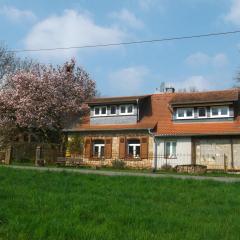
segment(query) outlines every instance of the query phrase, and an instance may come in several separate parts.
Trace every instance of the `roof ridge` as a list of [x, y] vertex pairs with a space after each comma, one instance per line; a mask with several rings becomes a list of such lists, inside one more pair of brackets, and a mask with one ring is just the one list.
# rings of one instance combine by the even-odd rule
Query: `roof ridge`
[[240, 90], [237, 88], [230, 88], [232, 89], [217, 90], [200, 91], [198, 92], [176, 92], [176, 94], [197, 94], [212, 93], [227, 92], [234, 91], [238, 92]]
[[142, 95], [134, 95], [122, 96], [118, 96], [104, 97], [97, 97], [92, 99], [105, 99], [120, 98], [131, 98], [129, 97], [133, 98], [136, 97], [134, 98], [141, 97], [145, 97], [153, 95], [154, 94], [146, 94]]

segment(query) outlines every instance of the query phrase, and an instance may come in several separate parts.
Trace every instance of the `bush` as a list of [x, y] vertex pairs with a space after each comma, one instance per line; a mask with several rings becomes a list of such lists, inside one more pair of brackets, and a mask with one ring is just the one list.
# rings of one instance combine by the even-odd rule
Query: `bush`
[[162, 170], [171, 171], [173, 170], [173, 167], [169, 164], [165, 164], [161, 166], [161, 168]]
[[112, 163], [112, 167], [118, 169], [124, 169], [126, 164], [125, 163], [123, 160], [115, 159], [117, 160], [113, 160]]
[[68, 141], [67, 144], [67, 149], [71, 154], [75, 153], [76, 155], [76, 153], [81, 154], [83, 152], [83, 148], [84, 140], [82, 136], [75, 135], [71, 135], [73, 136], [70, 136]]

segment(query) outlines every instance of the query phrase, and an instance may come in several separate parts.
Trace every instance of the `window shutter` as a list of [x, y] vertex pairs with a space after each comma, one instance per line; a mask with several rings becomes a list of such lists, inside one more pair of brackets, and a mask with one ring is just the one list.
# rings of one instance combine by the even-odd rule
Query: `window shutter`
[[105, 141], [105, 158], [108, 159], [112, 158], [112, 138], [107, 138]]
[[87, 158], [91, 158], [92, 154], [92, 143], [91, 138], [86, 138], [85, 141], [85, 157]]
[[143, 137], [140, 139], [141, 143], [141, 147], [140, 149], [141, 153], [140, 155], [141, 159], [147, 159], [148, 157], [148, 139], [147, 137]]
[[120, 137], [119, 142], [119, 157], [120, 159], [124, 159], [126, 154], [126, 141], [125, 137]]

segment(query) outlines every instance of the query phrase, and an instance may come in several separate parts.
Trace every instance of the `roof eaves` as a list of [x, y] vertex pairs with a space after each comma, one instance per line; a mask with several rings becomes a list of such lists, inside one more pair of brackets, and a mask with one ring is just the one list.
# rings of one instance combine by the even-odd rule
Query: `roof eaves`
[[234, 99], [218, 100], [214, 100], [208, 101], [210, 100], [198, 101], [189, 101], [183, 102], [185, 101], [180, 102], [182, 101], [176, 102], [170, 102], [171, 107], [172, 106], [183, 105], [194, 104], [213, 103], [224, 103], [228, 102], [230, 103], [234, 102], [238, 100], [239, 99], [235, 98]]
[[177, 133], [161, 134], [155, 134], [155, 137], [174, 137], [172, 136], [176, 137], [197, 136], [218, 136], [225, 135], [223, 136], [228, 135], [240, 135], [240, 131], [238, 132], [231, 132], [215, 133]]
[[120, 97], [116, 97], [102, 98], [98, 98], [88, 101], [85, 102], [89, 105], [103, 104], [112, 103], [116, 103], [120, 102], [118, 103], [129, 102], [134, 102], [140, 99], [143, 99], [151, 96], [150, 94], [148, 95], [132, 96]]
[[91, 128], [87, 129], [63, 129], [63, 132], [86, 132], [101, 131], [125, 131], [129, 130], [133, 131], [144, 130], [152, 129], [155, 127], [146, 127], [138, 128], [134, 127], [136, 128], [124, 128], [110, 129], [106, 128], [96, 129], [89, 129]]

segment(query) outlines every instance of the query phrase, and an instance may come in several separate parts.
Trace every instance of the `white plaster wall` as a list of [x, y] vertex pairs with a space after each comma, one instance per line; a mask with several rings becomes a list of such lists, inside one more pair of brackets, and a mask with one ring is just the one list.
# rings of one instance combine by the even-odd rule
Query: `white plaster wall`
[[233, 155], [234, 167], [238, 169], [240, 169], [240, 139], [233, 139]]
[[[160, 138], [156, 138], [156, 142], [157, 146], [155, 147], [158, 149], [155, 149], [157, 157], [157, 168], [161, 168], [162, 165], [168, 164], [174, 167], [177, 165], [191, 164], [192, 149], [192, 145], [191, 138], [162, 138], [158, 137]], [[177, 154], [176, 158], [170, 159], [166, 159], [164, 155], [164, 146], [166, 141], [175, 141], [177, 142], [176, 149], [176, 154]]]
[[201, 165], [205, 165], [210, 169], [224, 169], [224, 160], [226, 156], [226, 158], [227, 164], [230, 169], [232, 160], [231, 155], [231, 140], [226, 138], [227, 139], [212, 139], [206, 138], [204, 139], [200, 139], [200, 140], [196, 142], [196, 163]]

